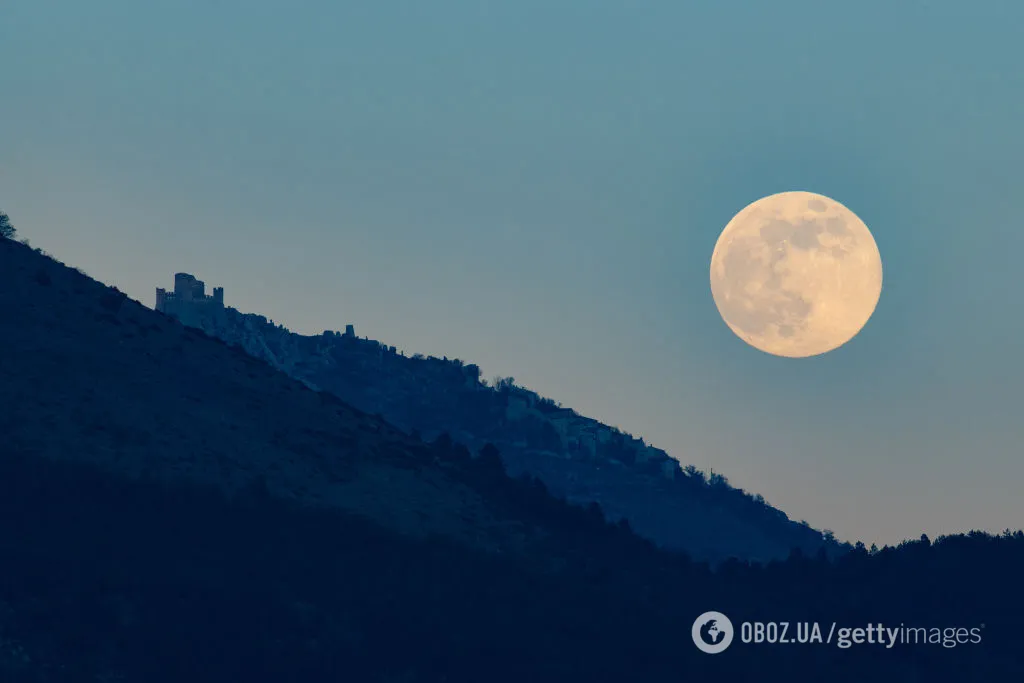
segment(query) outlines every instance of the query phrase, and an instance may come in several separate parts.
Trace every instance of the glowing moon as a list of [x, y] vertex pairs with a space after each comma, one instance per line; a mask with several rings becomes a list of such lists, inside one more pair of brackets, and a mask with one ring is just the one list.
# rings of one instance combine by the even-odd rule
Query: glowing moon
[[806, 357], [822, 354], [842, 346], [860, 332], [875, 310], [882, 288], [882, 262], [876, 243], [867, 226], [851, 210], [831, 198], [808, 192], [785, 192], [765, 197], [748, 205], [727, 224], [717, 242], [711, 260], [711, 291], [722, 318], [737, 336], [761, 351], [784, 357]]

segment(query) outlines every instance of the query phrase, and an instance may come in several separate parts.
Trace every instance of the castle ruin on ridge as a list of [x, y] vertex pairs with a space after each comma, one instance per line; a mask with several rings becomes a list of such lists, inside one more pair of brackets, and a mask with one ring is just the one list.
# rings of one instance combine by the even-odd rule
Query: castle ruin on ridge
[[156, 310], [175, 317], [186, 325], [198, 327], [203, 319], [224, 319], [224, 287], [214, 287], [212, 295], [206, 295], [204, 282], [187, 273], [176, 273], [174, 277], [174, 291], [169, 292], [162, 288], [156, 288]]

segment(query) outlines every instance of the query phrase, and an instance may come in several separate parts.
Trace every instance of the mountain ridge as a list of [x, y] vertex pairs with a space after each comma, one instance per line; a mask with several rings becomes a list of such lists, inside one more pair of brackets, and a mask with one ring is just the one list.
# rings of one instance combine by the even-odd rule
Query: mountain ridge
[[482, 499], [480, 493], [440, 467], [424, 467], [430, 460], [427, 446], [376, 417], [351, 407], [331, 394], [312, 390], [254, 357], [131, 300], [122, 293], [8, 239], [0, 241], [0, 271], [5, 272], [5, 286], [0, 291], [0, 307], [5, 317], [4, 353], [0, 361], [6, 410], [0, 412], [5, 453], [87, 463], [131, 476], [213, 484], [233, 495], [261, 488], [284, 498], [344, 509], [405, 533], [446, 535], [487, 547], [509, 538], [503, 522]]
[[429, 440], [444, 434], [474, 450], [493, 442], [501, 452], [510, 473], [540, 477], [552, 492], [578, 504], [598, 503], [611, 519], [628, 519], [634, 530], [663, 546], [716, 562], [731, 556], [754, 560], [784, 559], [794, 546], [811, 554], [824, 545], [830, 553], [842, 551], [831, 535], [794, 521], [762, 498], [729, 486], [727, 478], [717, 472], [707, 475], [691, 465], [685, 467], [662, 449], [515, 384], [513, 378], [496, 378], [492, 385], [482, 380], [479, 366], [459, 360], [416, 354], [410, 355], [376, 340], [357, 337], [352, 324], [344, 332], [328, 330], [318, 335], [301, 335], [256, 313], [244, 313], [224, 304], [223, 287], [207, 296], [204, 282], [187, 273], [176, 273], [174, 292], [156, 288], [156, 309], [263, 360], [309, 386], [331, 392], [357, 408], [382, 417], [406, 432]]

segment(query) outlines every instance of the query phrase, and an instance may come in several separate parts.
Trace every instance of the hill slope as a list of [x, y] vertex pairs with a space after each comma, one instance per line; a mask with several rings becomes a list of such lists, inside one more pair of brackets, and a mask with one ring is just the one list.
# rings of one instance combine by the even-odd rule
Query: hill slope
[[838, 550], [836, 545], [805, 524], [796, 523], [761, 498], [732, 487], [718, 473], [709, 478], [693, 467], [681, 468], [678, 461], [640, 439], [579, 414], [506, 379], [488, 385], [481, 381], [479, 367], [456, 360], [404, 355], [394, 347], [354, 336], [354, 329], [313, 336], [297, 335], [257, 314], [245, 314], [203, 295], [203, 284], [185, 273], [174, 276], [178, 290], [196, 287], [195, 298], [161, 306], [162, 294], [158, 293], [158, 306], [185, 322], [244, 350], [307, 384], [331, 392], [357, 408], [380, 415], [403, 430], [431, 439], [444, 433], [475, 450], [490, 442], [499, 447], [510, 473], [537, 475], [553, 493], [582, 504], [597, 502], [611, 519], [627, 518], [634, 530], [659, 544], [713, 562], [732, 556], [755, 560], [784, 559], [794, 546], [812, 554], [822, 545]]
[[492, 550], [528, 542], [533, 531], [509, 519], [472, 484], [474, 462], [466, 453], [441, 453], [379, 419], [349, 406], [330, 394], [313, 390], [246, 353], [128, 299], [123, 295], [14, 241], [0, 240], [2, 343], [0, 350], [0, 432], [5, 453], [90, 463], [127, 476], [205, 483], [235, 496], [262, 490], [287, 499], [350, 511], [402, 533], [419, 536], [440, 535]]
[[[476, 456], [444, 439], [428, 446], [209, 337], [188, 329], [16, 243], [0, 242], [0, 480], [0, 680], [11, 683], [173, 683], [365, 681], [369, 683], [724, 680], [793, 681], [1020, 680], [1024, 670], [1019, 645], [1024, 534], [964, 537], [911, 543], [872, 555], [859, 548], [835, 562], [798, 555], [764, 567], [726, 561], [717, 570], [658, 549], [595, 513], [554, 500], [538, 483], [508, 479], [490, 448]], [[838, 642], [779, 646], [746, 642], [742, 621], [837, 623], [842, 630], [880, 622], [933, 629], [939, 639], [891, 648]], [[731, 616], [738, 633], [727, 654], [709, 658], [689, 643], [693, 619], [710, 608]]]

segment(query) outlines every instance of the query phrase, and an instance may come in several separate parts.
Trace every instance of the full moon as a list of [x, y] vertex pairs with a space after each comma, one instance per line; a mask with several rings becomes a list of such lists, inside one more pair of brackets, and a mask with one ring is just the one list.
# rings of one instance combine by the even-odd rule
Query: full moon
[[861, 331], [875, 310], [882, 289], [882, 262], [875, 240], [864, 222], [848, 208], [827, 196], [796, 190], [767, 196], [746, 206], [726, 225], [717, 242], [711, 260], [711, 290], [716, 305], [727, 326], [749, 345], [772, 355], [795, 358], [814, 356], [829, 352], [847, 343]]

